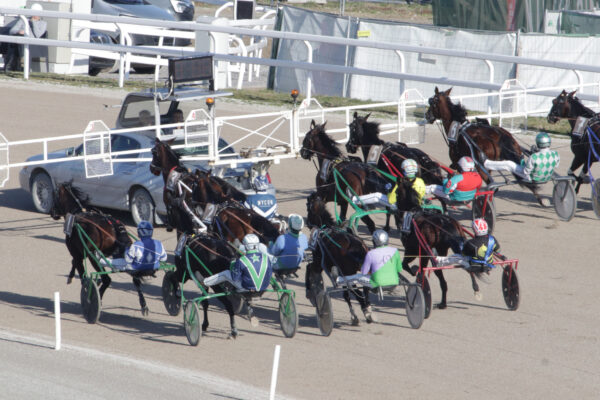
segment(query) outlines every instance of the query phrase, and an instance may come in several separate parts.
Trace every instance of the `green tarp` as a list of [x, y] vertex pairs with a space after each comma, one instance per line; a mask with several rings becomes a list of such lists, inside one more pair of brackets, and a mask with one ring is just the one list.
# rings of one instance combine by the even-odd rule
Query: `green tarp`
[[449, 26], [464, 29], [490, 30], [501, 31], [513, 31], [519, 29], [525, 32], [543, 32], [544, 10], [588, 10], [600, 7], [600, 0], [433, 0], [432, 4], [433, 10], [433, 23], [438, 26]]

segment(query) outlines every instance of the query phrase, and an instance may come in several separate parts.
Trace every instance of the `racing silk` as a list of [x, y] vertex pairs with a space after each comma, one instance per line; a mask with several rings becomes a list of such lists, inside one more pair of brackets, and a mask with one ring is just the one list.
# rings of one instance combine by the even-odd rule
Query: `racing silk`
[[[422, 205], [426, 190], [426, 186], [422, 178], [416, 177], [412, 182], [412, 188], [417, 194], [419, 205]], [[396, 191], [398, 184], [395, 184], [392, 190], [388, 195], [388, 201], [392, 204], [396, 204], [397, 200]]]
[[270, 248], [269, 253], [278, 258], [274, 268], [276, 270], [293, 269], [297, 268], [304, 258], [304, 252], [308, 247], [308, 241], [306, 235], [302, 233], [296, 234], [290, 232], [279, 236]]
[[167, 257], [167, 254], [161, 242], [150, 237], [144, 238], [137, 241], [127, 249], [124, 255], [125, 261], [129, 264], [133, 270], [155, 270], [159, 268], [161, 261], [166, 261]]
[[471, 239], [465, 243], [463, 250], [463, 255], [469, 257], [473, 260], [488, 263], [492, 262], [492, 256], [493, 252], [498, 251], [500, 247], [498, 243], [492, 235], [484, 235]]
[[402, 271], [402, 260], [398, 251], [389, 245], [384, 247], [379, 247], [371, 250], [367, 253], [361, 269], [361, 274], [370, 274], [371, 276], [370, 282], [372, 287], [399, 285], [399, 278], [398, 274]]
[[480, 176], [477, 172], [469, 171], [461, 174], [454, 175], [448, 180], [444, 181], [444, 192], [449, 196], [451, 200], [464, 201], [472, 200], [474, 197], [478, 188], [482, 185], [482, 180]]
[[231, 263], [231, 275], [233, 280], [239, 283], [245, 289], [251, 291], [263, 291], [269, 286], [272, 273], [272, 266], [268, 256], [265, 254], [257, 250], [252, 250]]
[[555, 168], [559, 165], [560, 159], [559, 154], [554, 150], [548, 148], [544, 148], [539, 151], [532, 154], [527, 161], [523, 169], [524, 175], [529, 176], [532, 181], [537, 182], [547, 182], [551, 178]]

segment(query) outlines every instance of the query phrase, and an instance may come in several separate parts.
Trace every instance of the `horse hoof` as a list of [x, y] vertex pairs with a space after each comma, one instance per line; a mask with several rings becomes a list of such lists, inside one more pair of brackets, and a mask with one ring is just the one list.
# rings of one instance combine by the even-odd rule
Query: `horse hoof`
[[207, 331], [208, 327], [208, 323], [205, 327], [205, 325], [202, 325], [202, 330], [203, 334]]
[[480, 291], [475, 291], [474, 294], [475, 299], [478, 301], [482, 301], [483, 297]]
[[540, 205], [543, 207], [550, 207], [551, 205], [551, 203], [549, 199], [545, 198], [541, 198], [538, 200]]
[[447, 307], [446, 303], [439, 303], [437, 306], [438, 309], [446, 309]]
[[353, 316], [351, 320], [352, 327], [353, 326], [359, 326], [360, 323], [358, 317], [354, 316]]
[[149, 314], [149, 309], [146, 305], [146, 307], [143, 307], [141, 310], [143, 316], [148, 316]]
[[255, 328], [259, 326], [259, 321], [257, 317], [255, 316], [251, 316], [250, 319], [251, 326]]
[[68, 277], [67, 282], [67, 284], [71, 284], [73, 280], [73, 277]]
[[238, 335], [238, 331], [237, 330], [233, 330], [230, 332], [230, 336], [229, 334], [228, 339], [234, 340], [236, 339]]

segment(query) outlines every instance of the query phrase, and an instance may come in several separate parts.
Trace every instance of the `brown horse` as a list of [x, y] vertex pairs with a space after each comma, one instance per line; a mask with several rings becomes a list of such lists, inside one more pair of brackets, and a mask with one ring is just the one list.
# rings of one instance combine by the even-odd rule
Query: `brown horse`
[[[475, 159], [477, 168], [483, 180], [488, 184], [492, 178], [483, 166], [486, 159], [493, 160], [510, 160], [519, 165], [524, 151], [511, 134], [503, 128], [489, 125], [486, 121], [479, 120], [475, 123], [469, 123], [466, 118], [467, 114], [466, 109], [460, 104], [453, 104], [449, 96], [452, 89], [451, 88], [441, 93], [436, 86], [434, 96], [428, 99], [429, 107], [425, 115], [427, 122], [432, 124], [439, 118], [444, 128], [444, 132], [449, 148], [449, 155], [452, 162], [450, 168], [457, 169], [459, 159], [465, 155]], [[519, 184], [531, 190], [540, 204], [544, 205], [543, 199], [538, 193], [539, 185], [523, 181], [517, 177]], [[461, 125], [453, 139], [451, 127], [454, 121]]]
[[[123, 223], [110, 216], [94, 211], [84, 211], [88, 199], [84, 194], [70, 183], [63, 183], [58, 185], [54, 193], [54, 201], [50, 214], [53, 219], [57, 220], [70, 214], [74, 215], [74, 222], [80, 226], [94, 244], [105, 256], [110, 257], [122, 258], [125, 251], [132, 243]], [[87, 250], [94, 251], [93, 247], [86, 239], [80, 237], [74, 226], [72, 231], [66, 235], [65, 240], [66, 245], [72, 257], [72, 267], [68, 277], [67, 284], [71, 284], [76, 270], [81, 280], [85, 273], [83, 262]], [[142, 278], [153, 275], [154, 271], [137, 271], [130, 272], [139, 297], [141, 309], [144, 315], [148, 315], [148, 309], [145, 299], [141, 290]], [[102, 284], [99, 289], [100, 298], [111, 284], [111, 278], [106, 274], [101, 274]], [[88, 254], [88, 259], [95, 270], [99, 272], [102, 270], [92, 255]]]
[[[347, 200], [342, 196], [341, 191], [350, 198], [354, 195], [359, 196], [365, 194], [377, 192], [388, 192], [386, 186], [392, 187], [390, 182], [380, 173], [368, 165], [355, 158], [351, 159], [344, 158], [335, 141], [326, 134], [325, 127], [326, 123], [317, 125], [313, 119], [310, 131], [306, 133], [300, 153], [303, 158], [309, 160], [316, 154], [319, 164], [319, 171], [316, 177], [316, 185], [319, 196], [326, 201], [336, 201], [340, 208], [340, 220], [345, 221], [348, 205]], [[375, 224], [368, 215], [362, 218], [371, 233], [375, 230]]]
[[[439, 213], [423, 211], [419, 206], [419, 202], [410, 182], [406, 179], [400, 178], [396, 189], [398, 213], [402, 221], [407, 215], [406, 211], [412, 211], [412, 222], [409, 232], [402, 232], [401, 240], [405, 250], [403, 262], [403, 269], [415, 276], [419, 270], [427, 267], [430, 259], [435, 254], [428, 252], [435, 250], [437, 256], [446, 256], [451, 248], [454, 253], [460, 253], [462, 245], [466, 239], [460, 224], [452, 217]], [[439, 280], [443, 298], [437, 307], [444, 310], [447, 306], [447, 294], [448, 286], [441, 269], [433, 271]], [[475, 279], [475, 275], [470, 273], [473, 289], [476, 295], [479, 296], [479, 287]], [[429, 314], [431, 309], [431, 295], [426, 295], [426, 318]], [[408, 264], [419, 257], [419, 268], [411, 269]], [[430, 292], [428, 284], [424, 284], [424, 292]], [[423, 282], [424, 277], [419, 273], [418, 281]], [[423, 240], [419, 240], [419, 234], [422, 235]], [[429, 249], [424, 247], [425, 242]]]
[[[310, 235], [313, 241], [312, 262], [307, 265], [306, 276], [306, 296], [315, 306], [319, 292], [324, 291], [322, 275], [323, 270], [329, 276], [333, 284], [337, 285], [336, 280], [338, 276], [348, 276], [360, 272], [361, 267], [368, 250], [363, 241], [358, 237], [334, 225], [332, 217], [326, 209], [324, 200], [315, 191], [307, 199], [308, 226], [317, 229]], [[359, 303], [368, 323], [373, 322], [370, 305], [368, 288], [361, 290], [353, 289], [352, 291]], [[359, 321], [350, 301], [350, 289], [343, 292], [343, 296], [349, 307], [352, 325], [358, 325]]]
[[[553, 105], [547, 116], [548, 123], [555, 123], [562, 119], [568, 119], [571, 129], [571, 148], [574, 158], [567, 173], [574, 176], [574, 171], [583, 166], [580, 174], [576, 178], [578, 182], [575, 189], [578, 192], [587, 175], [592, 164], [599, 160], [600, 152], [600, 117], [590, 109], [584, 106], [581, 102], [575, 95], [576, 91], [568, 93], [564, 89], [553, 101]], [[577, 118], [581, 116], [589, 119], [585, 131], [580, 135], [572, 134]], [[591, 134], [587, 131], [591, 129]]]

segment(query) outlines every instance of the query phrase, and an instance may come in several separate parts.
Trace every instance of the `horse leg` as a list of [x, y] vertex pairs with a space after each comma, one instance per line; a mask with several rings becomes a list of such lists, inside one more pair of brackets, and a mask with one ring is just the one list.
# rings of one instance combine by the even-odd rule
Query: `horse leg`
[[348, 305], [351, 316], [351, 322], [352, 326], [358, 326], [359, 324], [359, 320], [353, 309], [350, 298], [348, 289], [347, 291], [346, 289], [343, 293], [344, 298]]
[[238, 335], [238, 332], [237, 327], [235, 321], [235, 315], [231, 301], [226, 297], [220, 297], [219, 299], [225, 307], [230, 319], [230, 326], [231, 330], [229, 338], [236, 339]]
[[355, 291], [354, 294], [361, 306], [361, 308], [368, 324], [372, 323], [377, 321], [375, 315], [373, 315], [372, 310], [370, 303], [369, 296], [369, 288], [363, 288], [362, 292], [362, 296]]
[[[584, 169], [587, 170], [587, 166], [584, 164], [584, 160], [580, 157], [576, 155], [573, 160], [571, 165], [567, 173], [567, 174], [576, 178], [577, 184], [575, 188], [577, 194], [579, 190], [582, 183], [583, 183]], [[579, 176], [575, 176], [575, 175], [574, 171], [578, 169], [581, 165], [585, 165], [584, 166], [581, 171]]]
[[405, 272], [406, 271], [412, 275], [410, 276], [415, 276], [417, 271], [413, 271], [409, 264], [416, 258], [415, 256], [405, 255], [405, 256], [402, 262], [402, 268]]
[[[106, 290], [110, 285], [112, 280], [111, 279], [107, 274], [103, 274], [100, 276], [102, 283], [99, 289], [100, 298], [102, 299], [103, 295]], [[96, 271], [98, 272], [102, 271], [102, 270], [98, 264], [93, 258], [89, 257], [91, 263]]]
[[348, 202], [342, 199], [343, 200], [338, 200], [338, 203], [340, 207], [340, 212], [339, 217], [342, 222], [346, 220], [346, 216], [348, 207]]
[[255, 328], [259, 326], [259, 322], [258, 318], [254, 315], [254, 311], [250, 303], [250, 302], [247, 301], [248, 317], [250, 321], [251, 325], [251, 326]]
[[366, 215], [360, 219], [367, 225], [367, 226], [371, 234], [374, 232], [376, 227], [375, 224], [371, 218], [367, 215]]
[[76, 269], [79, 274], [80, 280], [83, 275], [83, 269], [82, 258], [78, 257], [73, 257], [72, 262], [72, 267], [68, 276], [67, 283], [67, 284], [71, 284], [75, 274]]
[[204, 317], [202, 326], [202, 330], [203, 334], [206, 332], [209, 326], [208, 315], [208, 309], [209, 305], [208, 300], [202, 300], [201, 303], [203, 310], [203, 315]]
[[471, 278], [473, 291], [474, 291], [474, 295], [477, 300], [480, 301], [482, 300], [482, 295], [479, 289], [478, 283], [476, 281], [475, 277], [475, 273], [471, 272], [469, 272]]
[[390, 229], [390, 215], [388, 212], [386, 215], [386, 223], [383, 229], [387, 232], [389, 233]]
[[150, 313], [148, 308], [143, 294], [141, 288], [142, 280], [138, 277], [133, 277], [133, 282], [136, 288], [138, 295], [141, 308], [142, 316], [146, 316]]
[[446, 301], [447, 287], [447, 283], [444, 277], [443, 272], [442, 270], [435, 270], [434, 272], [438, 279], [440, 283], [440, 287], [442, 292], [442, 298], [441, 302], [437, 305], [437, 308], [441, 309], [445, 309], [447, 306]]

